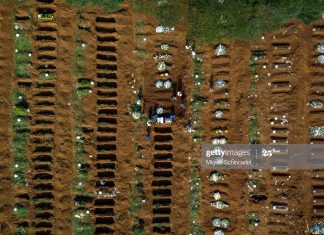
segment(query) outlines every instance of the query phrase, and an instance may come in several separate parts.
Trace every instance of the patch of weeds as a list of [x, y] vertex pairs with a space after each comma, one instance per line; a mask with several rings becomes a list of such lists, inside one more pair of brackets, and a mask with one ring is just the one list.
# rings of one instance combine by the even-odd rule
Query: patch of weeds
[[18, 227], [15, 232], [15, 235], [28, 235], [28, 232], [26, 228], [22, 227]]
[[86, 235], [93, 235], [95, 230], [94, 226], [91, 224], [90, 220], [90, 216], [89, 214], [85, 214], [87, 213], [86, 210], [82, 211], [81, 210], [77, 210], [74, 215], [72, 219], [72, 222], [73, 230], [75, 234]]
[[141, 181], [140, 176], [137, 175], [136, 180], [136, 182], [133, 189], [132, 194], [131, 202], [130, 207], [129, 209], [131, 213], [135, 214], [139, 212], [139, 211], [142, 206], [142, 200], [144, 199], [143, 184], [142, 179]]
[[107, 1], [97, 0], [92, 0], [92, 1], [94, 5], [102, 7], [104, 10], [110, 12], [118, 10], [118, 9], [120, 6], [124, 1], [125, 0], [111, 0]]
[[88, 179], [88, 173], [86, 168], [84, 168], [84, 167], [86, 163], [84, 153], [84, 143], [82, 139], [82, 131], [80, 127], [75, 127], [76, 138], [75, 143], [75, 163], [77, 167], [76, 177], [73, 182], [72, 184], [72, 188], [75, 193], [79, 195], [83, 195], [87, 194], [86, 187], [87, 189]]
[[147, 59], [148, 54], [147, 53], [145, 49], [140, 48], [136, 49], [137, 51], [137, 58], [142, 61], [145, 61], [143, 60]]
[[105, 11], [112, 12], [118, 10], [120, 4], [124, 2], [124, 0], [111, 0], [107, 1], [97, 0], [90, 0], [92, 1], [86, 0], [66, 0], [68, 4], [74, 4], [78, 5], [83, 8], [85, 8], [88, 4], [92, 3], [94, 6], [98, 6], [103, 8]]
[[132, 2], [135, 10], [141, 13], [152, 16], [152, 17], [156, 18], [160, 25], [167, 26], [174, 26], [180, 23], [186, 16], [186, 11], [187, 9], [186, 4], [186, 0], [173, 0], [165, 1], [161, 4], [158, 3], [158, 1], [150, 0], [133, 0]]
[[248, 214], [248, 223], [251, 229], [255, 228], [260, 222], [260, 217], [259, 213], [254, 211], [250, 211]]
[[130, 110], [132, 115], [135, 120], [140, 120], [144, 118], [144, 114], [142, 108], [143, 100], [142, 89], [140, 86], [136, 94], [136, 98], [134, 103], [130, 105]]
[[86, 191], [87, 185], [88, 174], [87, 171], [78, 170], [76, 179], [72, 182], [72, 187], [74, 192], [79, 195], [87, 195], [87, 189]]
[[20, 218], [27, 218], [28, 214], [28, 210], [25, 206], [18, 204], [14, 207], [14, 215]]
[[144, 186], [143, 184], [142, 175], [140, 171], [136, 171], [135, 181], [135, 185], [133, 187], [131, 195], [131, 201], [129, 210], [133, 218], [132, 227], [133, 235], [140, 235], [144, 234], [144, 224], [142, 220], [138, 216], [140, 211], [142, 207], [142, 202], [145, 198], [144, 192], [143, 190]]
[[77, 46], [75, 50], [74, 59], [75, 65], [74, 70], [74, 74], [79, 78], [84, 77], [85, 71], [84, 60], [85, 62], [84, 47], [81, 46], [83, 45], [77, 44]]
[[[87, 191], [88, 181], [88, 171], [86, 167], [85, 155], [84, 150], [84, 143], [82, 137], [82, 129], [76, 125], [75, 130], [76, 135], [75, 146], [75, 156], [76, 172], [76, 176], [72, 183], [71, 187], [73, 191], [77, 196], [74, 201], [76, 208], [74, 213], [73, 222], [73, 226], [75, 234], [93, 234], [94, 230], [93, 226], [90, 222], [90, 212], [86, 207], [87, 201], [81, 200], [85, 197], [92, 197], [91, 193]], [[83, 123], [76, 123], [80, 125]]]
[[253, 187], [253, 185], [257, 186], [261, 184], [261, 179], [258, 179], [254, 178], [250, 180], [250, 182], [252, 185]]
[[144, 228], [140, 223], [139, 219], [137, 217], [137, 221], [133, 224], [139, 225], [137, 226], [133, 226], [132, 229], [132, 234], [135, 235], [143, 235], [144, 233]]
[[56, 72], [52, 71], [42, 71], [40, 74], [40, 78], [43, 80], [51, 80], [56, 78]]
[[184, 22], [188, 24], [188, 35], [191, 40], [206, 42], [219, 42], [225, 39], [239, 39], [256, 40], [261, 34], [275, 31], [281, 27], [284, 23], [291, 19], [298, 18], [308, 24], [316, 20], [321, 18], [321, 15], [324, 11], [324, 5], [321, 0], [283, 0], [279, 1], [259, 0], [233, 1], [225, 0], [226, 1], [206, 0], [173, 0], [163, 1], [164, 3], [159, 5], [157, 0], [133, 0], [132, 2], [135, 10], [155, 18], [161, 25], [168, 26], [174, 26], [180, 22]]
[[194, 73], [193, 77], [195, 85], [194, 89], [192, 93], [192, 97], [190, 107], [192, 114], [192, 126], [194, 131], [191, 137], [195, 140], [201, 140], [201, 125], [200, 116], [201, 110], [205, 104], [207, 100], [203, 96], [201, 92], [201, 86], [204, 82], [205, 81], [204, 76], [203, 76], [201, 71], [202, 63], [202, 55], [197, 55], [194, 59], [195, 68], [194, 69]]
[[89, 79], [82, 78], [78, 79], [77, 85], [77, 89], [84, 88], [88, 88], [90, 89], [92, 84], [92, 80], [90, 79]]
[[79, 88], [77, 92], [78, 96], [81, 97], [86, 97], [90, 92], [91, 94], [91, 89], [85, 88]]
[[[135, 153], [136, 157], [142, 159], [143, 157], [142, 147], [138, 144], [136, 142], [134, 145]], [[138, 125], [137, 123], [136, 127]]]
[[[258, 144], [260, 140], [260, 135], [258, 130], [259, 130], [257, 113], [254, 110], [254, 104], [250, 104], [250, 114], [249, 121], [250, 125], [248, 131], [249, 143], [254, 144]], [[250, 92], [255, 92], [257, 85], [258, 79], [259, 81], [257, 70], [258, 66], [257, 61], [265, 57], [264, 52], [260, 51], [253, 51], [250, 60], [249, 70], [253, 77], [252, 78], [250, 85]]]
[[188, 18], [190, 31], [189, 34], [194, 39], [205, 41], [219, 41], [223, 38], [234, 39], [257, 39], [262, 32], [266, 33], [277, 30], [284, 23], [288, 20], [294, 18], [301, 18], [305, 23], [309, 23], [319, 18], [324, 10], [324, 6], [320, 0], [314, 0], [310, 1], [304, 0], [295, 0], [269, 1], [265, 0], [255, 1], [223, 1], [223, 2], [211, 0], [188, 0], [189, 5]]
[[252, 78], [250, 85], [250, 91], [252, 91], [252, 92], [256, 90], [257, 83], [259, 79], [258, 76], [257, 69], [259, 65], [258, 66], [257, 61], [263, 58], [264, 58], [264, 52], [258, 51], [254, 51], [251, 56], [249, 66], [249, 70], [253, 77]]
[[136, 32], [141, 33], [145, 32], [144, 31], [144, 29], [145, 25], [143, 21], [138, 21], [137, 23], [136, 21], [135, 29], [136, 27]]
[[79, 97], [85, 97], [90, 93], [92, 92], [92, 85], [94, 85], [94, 83], [91, 79], [83, 78], [79, 78], [77, 84], [77, 93]]
[[74, 72], [76, 79], [76, 85], [72, 94], [72, 101], [71, 105], [73, 110], [74, 128], [74, 163], [76, 167], [76, 176], [72, 182], [71, 188], [75, 195], [74, 202], [75, 207], [74, 210], [74, 214], [72, 220], [74, 234], [89, 235], [94, 234], [95, 228], [91, 221], [91, 217], [89, 209], [87, 208], [87, 204], [93, 196], [92, 192], [89, 192], [88, 188], [89, 184], [88, 169], [88, 165], [86, 159], [84, 146], [83, 131], [81, 127], [84, 123], [85, 114], [80, 98], [86, 97], [91, 89], [91, 79], [84, 79], [85, 73], [85, 61], [84, 44], [78, 43], [74, 53]]
[[14, 35], [15, 49], [15, 66], [16, 76], [19, 78], [29, 78], [29, 69], [31, 62], [31, 57], [32, 47], [26, 34], [26, 30], [19, 27], [18, 23], [15, 23]]
[[258, 120], [257, 113], [253, 110], [251, 110], [252, 116], [251, 115], [249, 119], [250, 123], [250, 126], [248, 131], [248, 135], [249, 141], [251, 144], [258, 144], [260, 141], [260, 135], [258, 130], [259, 130]]
[[84, 52], [85, 46], [84, 48], [83, 44], [78, 43], [74, 54], [74, 73], [77, 79], [76, 88], [77, 86], [77, 95], [79, 98], [83, 98], [87, 96], [92, 90], [91, 86], [93, 85], [93, 81], [90, 79], [85, 78], [86, 69], [85, 66], [85, 60], [86, 60]]
[[12, 96], [13, 109], [12, 118], [12, 127], [14, 131], [14, 135], [13, 139], [11, 143], [11, 149], [14, 154], [13, 167], [14, 165], [12, 183], [15, 184], [26, 185], [27, 182], [25, 178], [25, 174], [26, 168], [28, 164], [28, 161], [25, 155], [25, 150], [30, 131], [28, 127], [29, 115], [29, 107], [26, 96], [22, 92], [18, 90], [14, 90]]
[[[201, 193], [201, 184], [198, 172], [199, 172], [198, 166], [200, 165], [198, 163], [196, 160], [192, 161], [193, 169], [193, 170], [191, 178], [191, 185], [190, 183], [191, 188], [189, 198], [189, 221], [190, 219], [189, 233], [193, 235], [203, 235], [205, 234], [202, 229], [199, 223], [198, 224], [199, 218], [200, 201]], [[191, 222], [195, 220], [195, 223]]]
[[66, 0], [67, 3], [71, 5], [74, 4], [76, 4], [82, 7], [85, 7], [89, 2], [89, 0]]
[[74, 74], [75, 72], [76, 77], [80, 78], [85, 76], [86, 69], [85, 68], [84, 64], [80, 61], [78, 61], [75, 67]]

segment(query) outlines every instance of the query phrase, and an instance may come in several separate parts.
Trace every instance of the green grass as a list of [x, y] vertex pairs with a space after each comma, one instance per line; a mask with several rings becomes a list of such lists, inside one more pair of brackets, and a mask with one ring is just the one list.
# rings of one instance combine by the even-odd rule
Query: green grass
[[[22, 92], [18, 90], [14, 90], [12, 96], [13, 109], [12, 118], [12, 127], [14, 131], [14, 135], [13, 139], [11, 143], [11, 149], [14, 155], [13, 167], [13, 174], [12, 183], [15, 184], [26, 185], [25, 172], [26, 168], [28, 164], [28, 161], [25, 155], [25, 150], [29, 134], [28, 122], [29, 122], [28, 104], [26, 96]], [[17, 121], [20, 120], [20, 122]]]
[[95, 230], [94, 226], [88, 221], [86, 221], [90, 219], [86, 218], [84, 219], [78, 218], [77, 218], [73, 216], [72, 219], [72, 223], [74, 234], [81, 235], [93, 235]]
[[[86, 190], [89, 184], [88, 179], [88, 172], [86, 168], [82, 168], [82, 166], [86, 164], [84, 148], [84, 143], [82, 139], [83, 138], [77, 139], [76, 136], [82, 136], [82, 129], [77, 125], [82, 125], [82, 121], [77, 116], [83, 113], [82, 111], [74, 110], [75, 112], [76, 123], [75, 130], [76, 135], [75, 136], [75, 158], [76, 172], [76, 176], [72, 182], [71, 186], [72, 190], [76, 195], [83, 196], [92, 196], [92, 194]], [[84, 235], [93, 234], [94, 230], [93, 224], [89, 223], [90, 219], [90, 214], [86, 213], [87, 209], [86, 208], [86, 202], [75, 201], [75, 214], [83, 213], [87, 216], [80, 218], [73, 217], [72, 222], [73, 220], [73, 228], [75, 234], [80, 234]], [[73, 101], [79, 103], [78, 99]], [[76, 108], [78, 106], [74, 105], [72, 106]], [[80, 186], [79, 183], [83, 183]], [[81, 164], [81, 167], [78, 166]]]
[[[249, 124], [250, 124], [248, 132], [249, 143], [255, 144], [259, 143], [260, 139], [260, 135], [258, 131], [259, 130], [257, 113], [254, 110], [254, 104], [250, 104], [250, 117]], [[251, 80], [250, 87], [250, 91], [251, 93], [255, 92], [255, 91], [257, 87], [257, 83], [259, 79], [257, 76], [258, 75], [257, 70], [258, 66], [259, 66], [256, 62], [264, 57], [264, 52], [257, 51], [253, 51], [251, 55], [249, 67], [249, 70], [252, 76], [253, 76]]]
[[142, 205], [142, 199], [144, 198], [143, 189], [143, 183], [140, 181], [138, 181], [135, 185], [132, 192], [132, 195], [130, 207], [129, 209], [131, 213], [138, 213]]
[[110, 12], [115, 11], [119, 8], [120, 4], [124, 2], [124, 0], [66, 0], [67, 3], [73, 5], [71, 4], [76, 4], [84, 8], [85, 7], [89, 4], [93, 4], [94, 6], [98, 6], [102, 8], [106, 11]]
[[[132, 113], [139, 113], [141, 114], [141, 118], [139, 119], [144, 118], [144, 114], [142, 108], [143, 98], [142, 91], [142, 87], [140, 86], [138, 90], [136, 95], [135, 102], [130, 105], [130, 109]], [[142, 104], [138, 104], [137, 101], [140, 101], [141, 103]]]
[[[308, 24], [321, 17], [321, 14], [324, 10], [324, 5], [321, 0], [283, 0], [279, 1], [273, 0], [238, 0], [232, 1], [226, 0], [222, 3], [216, 0], [169, 0], [166, 4], [158, 5], [156, 0], [131, 0], [135, 11], [154, 17], [162, 26], [176, 26], [180, 23], [184, 23], [188, 25], [188, 31], [189, 39], [204, 42], [220, 42], [223, 38], [232, 39], [243, 39], [254, 40], [258, 38], [260, 34], [274, 31], [281, 27], [282, 24], [293, 18], [298, 18]], [[111, 0], [107, 1], [99, 0], [66, 0], [70, 4], [77, 4], [83, 8], [89, 3], [101, 7], [107, 11], [114, 11], [118, 9], [123, 0]]]
[[[87, 201], [81, 201], [84, 196], [92, 198], [93, 194], [88, 190], [89, 186], [89, 181], [86, 156], [86, 153], [84, 148], [83, 131], [81, 127], [85, 121], [85, 113], [80, 98], [86, 97], [89, 93], [89, 89], [91, 89], [91, 80], [84, 78], [86, 70], [85, 69], [85, 57], [84, 48], [79, 42], [74, 52], [74, 72], [76, 85], [72, 93], [72, 100], [71, 105], [73, 110], [74, 128], [74, 162], [76, 171], [76, 175], [71, 184], [71, 189], [77, 197], [74, 200], [74, 213], [72, 220], [74, 234], [87, 235], [94, 234], [95, 229], [91, 221], [91, 215], [85, 212], [88, 211], [87, 205]], [[76, 218], [74, 215], [80, 215], [81, 212], [85, 215], [81, 218]]]
[[28, 235], [28, 232], [26, 228], [22, 227], [18, 227], [16, 230], [15, 235]]
[[284, 0], [280, 1], [268, 0], [249, 0], [225, 1], [221, 3], [211, 0], [189, 0], [189, 15], [190, 33], [191, 37], [197, 39], [205, 41], [220, 41], [223, 37], [227, 38], [254, 39], [258, 38], [261, 32], [269, 32], [277, 30], [280, 26], [288, 20], [294, 18], [299, 18], [307, 24], [319, 18], [324, 9], [324, 6], [321, 0]]
[[91, 1], [87, 0], [66, 0], [67, 3], [71, 5], [74, 4], [76, 4], [82, 7], [84, 7]]
[[24, 206], [18, 204], [15, 206], [14, 215], [20, 218], [27, 218], [28, 214], [28, 209]]
[[119, 7], [124, 1], [125, 0], [111, 0], [107, 1], [99, 0], [92, 0], [94, 5], [96, 6], [100, 6], [101, 7], [106, 11], [111, 12], [117, 10]]
[[92, 80], [91, 79], [87, 79], [81, 78], [79, 80], [78, 78], [77, 87], [78, 89], [83, 88], [87, 88], [91, 89], [91, 84]]
[[84, 50], [84, 46], [83, 48], [81, 44], [78, 44], [75, 50], [74, 57], [74, 64], [75, 62], [74, 69], [74, 75], [76, 76], [77, 80], [77, 89], [76, 93], [79, 98], [83, 98], [89, 95], [89, 91], [92, 89], [91, 86], [92, 79], [86, 79], [85, 76], [86, 71], [85, 64], [85, 59], [86, 61]]
[[132, 0], [135, 10], [145, 14], [156, 18], [160, 24], [168, 26], [174, 26], [181, 22], [188, 24], [188, 31], [189, 39], [204, 42], [220, 42], [223, 38], [232, 39], [245, 39], [254, 40], [258, 38], [261, 33], [265, 33], [277, 30], [284, 23], [293, 18], [299, 18], [308, 24], [321, 17], [321, 14], [324, 10], [324, 5], [321, 0], [283, 0], [279, 1], [273, 0], [236, 0], [230, 1], [226, 0], [222, 3], [216, 0], [169, 0], [167, 4], [159, 6], [156, 0]]
[[137, 21], [135, 26], [136, 28], [136, 33], [143, 33], [144, 32], [145, 24], [143, 21]]
[[[144, 228], [142, 226], [138, 227], [133, 226], [132, 229], [132, 231], [133, 235], [143, 235], [144, 233]], [[138, 222], [137, 224], [139, 224]]]
[[80, 78], [85, 76], [85, 72], [86, 70], [84, 64], [80, 61], [76, 64], [74, 72], [76, 76]]
[[157, 19], [160, 25], [167, 26], [175, 26], [181, 22], [183, 20], [185, 20], [186, 14], [186, 7], [185, 3], [188, 1], [184, 0], [169, 0], [166, 4], [158, 5], [156, 0], [132, 0], [133, 6], [136, 11], [142, 13], [149, 15]]
[[[15, 29], [14, 37], [15, 45], [15, 49], [18, 50], [15, 54], [15, 66], [16, 76], [19, 78], [29, 78], [29, 69], [31, 61], [31, 57], [29, 55], [32, 51], [32, 47], [27, 36], [26, 35], [25, 30]], [[16, 37], [16, 34], [19, 34], [19, 37]]]
[[56, 72], [50, 71], [42, 71], [40, 74], [40, 78], [43, 80], [51, 80], [56, 78]]
[[262, 52], [254, 51], [251, 56], [249, 66], [249, 70], [253, 77], [252, 78], [250, 85], [250, 91], [252, 91], [252, 92], [256, 90], [258, 80], [260, 79], [255, 76], [259, 75], [257, 73], [257, 69], [259, 65], [256, 62], [264, 57], [264, 52]]
[[74, 72], [76, 76], [76, 77], [81, 78], [79, 77], [84, 77], [85, 71], [84, 60], [85, 62], [84, 48], [80, 45], [78, 45], [75, 51], [74, 59], [75, 63]]
[[[87, 191], [87, 187], [88, 183], [87, 184], [88, 176], [87, 172], [78, 170], [80, 171], [77, 172], [77, 176], [72, 183], [72, 188], [75, 193], [79, 195], [88, 195]], [[82, 183], [82, 185], [79, 185], [79, 183]]]
[[[199, 218], [200, 199], [201, 195], [201, 183], [199, 179], [198, 169], [198, 165], [199, 165], [197, 161], [193, 161], [192, 164], [194, 169], [193, 170], [191, 178], [191, 189], [189, 197], [189, 219], [190, 223], [189, 229], [189, 233], [193, 235], [204, 235], [204, 233], [199, 223], [198, 224]], [[196, 221], [193, 224], [192, 221]]]
[[139, 48], [135, 49], [137, 50], [137, 58], [142, 61], [144, 61], [146, 58], [147, 60], [148, 54], [145, 49]]
[[194, 71], [193, 80], [194, 78], [194, 83], [196, 84], [192, 93], [192, 100], [190, 106], [190, 107], [192, 114], [192, 126], [195, 131], [192, 134], [192, 138], [201, 141], [201, 129], [202, 131], [200, 117], [201, 110], [205, 104], [206, 100], [206, 99], [202, 94], [201, 89], [201, 85], [204, 83], [205, 79], [201, 72], [202, 62], [203, 61], [198, 58], [202, 58], [202, 55], [197, 55], [194, 61], [195, 66]]
[[258, 119], [257, 114], [254, 110], [251, 111], [252, 115], [250, 118], [250, 126], [248, 132], [248, 134], [249, 142], [252, 143], [256, 144], [259, 143], [260, 139], [260, 135], [258, 129], [259, 131]]
[[[142, 200], [145, 198], [143, 189], [144, 187], [143, 183], [142, 174], [139, 170], [136, 173], [134, 186], [132, 187], [131, 196], [131, 200], [129, 210], [133, 219], [132, 226], [133, 235], [143, 235], [144, 233], [144, 225], [143, 225], [138, 217], [140, 211], [142, 207]], [[136, 150], [140, 151], [140, 147], [139, 145], [135, 145], [135, 152]]]
[[250, 228], [254, 228], [255, 227], [255, 223], [259, 223], [260, 221], [260, 215], [259, 213], [254, 211], [250, 211], [248, 214], [248, 223], [250, 226]]

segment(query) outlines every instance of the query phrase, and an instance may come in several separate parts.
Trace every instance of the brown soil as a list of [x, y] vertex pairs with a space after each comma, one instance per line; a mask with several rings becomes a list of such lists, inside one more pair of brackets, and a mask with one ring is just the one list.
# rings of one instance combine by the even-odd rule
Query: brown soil
[[11, 172], [12, 164], [10, 146], [12, 137], [11, 122], [11, 111], [12, 107], [11, 102], [11, 90], [13, 87], [13, 82], [12, 78], [14, 73], [13, 56], [13, 39], [12, 35], [13, 31], [12, 27], [13, 15], [12, 13], [13, 9], [13, 4], [9, 4], [0, 7], [0, 19], [2, 31], [3, 32], [0, 36], [0, 50], [2, 51], [0, 59], [0, 117], [0, 148], [2, 152], [2, 156], [0, 160], [0, 234], [9, 234], [13, 225], [11, 221], [13, 219], [11, 215], [14, 202], [13, 198], [15, 193], [11, 184], [12, 170]]
[[[194, 142], [184, 127], [192, 113], [190, 109], [191, 94], [194, 87], [192, 76], [194, 66], [190, 52], [186, 50], [186, 27], [180, 24], [173, 33], [155, 34], [157, 22], [146, 16], [134, 13], [129, 5], [125, 4], [120, 11], [108, 14], [97, 8], [92, 8], [80, 10], [58, 0], [52, 3], [36, 2], [30, 12], [26, 6], [16, 6], [16, 15], [23, 16], [33, 15], [33, 25], [27, 36], [33, 44], [32, 64], [30, 69], [31, 79], [23, 82], [25, 86], [14, 76], [13, 11], [13, 2], [0, 7], [0, 27], [3, 32], [0, 36], [0, 77], [9, 79], [0, 79], [0, 147], [3, 152], [0, 162], [0, 234], [14, 234], [19, 224], [25, 226], [31, 234], [73, 234], [72, 219], [75, 209], [74, 200], [77, 195], [71, 185], [76, 176], [75, 152], [75, 126], [81, 126], [88, 173], [87, 191], [92, 193], [86, 207], [90, 209], [91, 221], [96, 234], [131, 234], [135, 214], [130, 210], [134, 188], [139, 172], [143, 183], [144, 199], [136, 216], [143, 221], [144, 234], [189, 234], [189, 200], [192, 159], [200, 159], [200, 145]], [[228, 143], [248, 143], [249, 118], [253, 107], [258, 115], [260, 142], [266, 144], [274, 141], [292, 144], [313, 142], [322, 144], [324, 140], [319, 138], [315, 139], [309, 135], [309, 127], [323, 124], [323, 110], [311, 112], [307, 104], [310, 100], [323, 97], [324, 68], [315, 64], [315, 46], [324, 40], [324, 20], [315, 24], [316, 31], [298, 21], [291, 21], [282, 27], [279, 31], [265, 36], [257, 42], [237, 41], [224, 41], [228, 48], [228, 55], [219, 57], [214, 55], [215, 44], [206, 45], [198, 50], [203, 53], [203, 73], [206, 81], [201, 88], [207, 102], [201, 112], [202, 137], [205, 143], [210, 143], [212, 138], [217, 136], [215, 128], [226, 128]], [[225, 234], [303, 234], [313, 222], [322, 220], [324, 216], [322, 204], [323, 171], [290, 171], [282, 176], [268, 170], [254, 172], [240, 170], [223, 172], [226, 176], [222, 184], [212, 184], [208, 177], [212, 171], [200, 171], [202, 190], [200, 205], [199, 222], [205, 234], [214, 234], [213, 217], [228, 218], [232, 222]], [[30, 133], [26, 154], [29, 164], [27, 174], [28, 186], [22, 187], [11, 184], [13, 155], [9, 147], [13, 135], [11, 127], [11, 91], [18, 87], [24, 90], [30, 104]], [[71, 106], [72, 94], [76, 87], [73, 58], [78, 39], [85, 43], [86, 71], [85, 76], [95, 82], [91, 94], [78, 101], [83, 121], [75, 120], [75, 107]], [[135, 102], [135, 94], [141, 86], [143, 93], [143, 109], [146, 116], [151, 116], [157, 106], [161, 105], [175, 113], [176, 119], [172, 124], [154, 124], [148, 128], [145, 120], [134, 121], [130, 114], [130, 105]], [[168, 71], [175, 89], [159, 91], [155, 87], [155, 81], [161, 78], [156, 71], [156, 61], [152, 58], [158, 53], [162, 53], [160, 46], [163, 42], [169, 44], [171, 57], [168, 61]], [[250, 91], [252, 76], [249, 70], [251, 52], [257, 50], [264, 51], [264, 58], [258, 62], [257, 73], [259, 78], [255, 92]], [[230, 105], [224, 114], [226, 118], [219, 120], [215, 119], [215, 103], [216, 99], [227, 99]], [[37, 10], [43, 6], [55, 11], [54, 21], [40, 23], [37, 19]], [[12, 215], [15, 203], [23, 203], [29, 210], [28, 218], [21, 220]], [[210, 82], [223, 74], [229, 79], [225, 89], [210, 90]], [[56, 73], [56, 80], [43, 81], [39, 77], [42, 65], [47, 65]], [[215, 191], [221, 191], [222, 200], [230, 205], [227, 209], [219, 210], [211, 205]], [[259, 212], [261, 222], [254, 228], [247, 223], [249, 212]], [[272, 210], [272, 203], [286, 203], [289, 209], [286, 213]], [[98, 192], [112, 189], [119, 192], [108, 200]], [[290, 121], [284, 125], [270, 124], [284, 114]], [[251, 189], [250, 178], [261, 178], [257, 187]], [[285, 88], [275, 87], [281, 82], [288, 84]], [[182, 97], [172, 98], [178, 91], [182, 91]], [[28, 20], [22, 19], [19, 24], [28, 26]], [[150, 133], [150, 141], [145, 140], [146, 133]], [[279, 194], [285, 194], [287, 199], [279, 198]], [[40, 184], [49, 186], [39, 190]], [[312, 194], [312, 186], [319, 191]], [[45, 161], [40, 161], [40, 156], [46, 156]], [[103, 181], [110, 186], [99, 186]], [[138, 27], [138, 22], [143, 22], [143, 27]], [[37, 40], [40, 36], [45, 36], [43, 40]], [[141, 151], [136, 150], [137, 144]]]

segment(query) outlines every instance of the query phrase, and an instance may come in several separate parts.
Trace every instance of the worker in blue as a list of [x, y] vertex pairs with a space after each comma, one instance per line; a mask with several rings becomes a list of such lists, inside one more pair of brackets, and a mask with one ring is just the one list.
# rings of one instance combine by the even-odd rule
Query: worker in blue
[[170, 117], [169, 117], [171, 122], [174, 120], [175, 116], [173, 112], [170, 112]]
[[147, 134], [145, 138], [146, 138], [146, 141], [150, 141], [150, 134]]

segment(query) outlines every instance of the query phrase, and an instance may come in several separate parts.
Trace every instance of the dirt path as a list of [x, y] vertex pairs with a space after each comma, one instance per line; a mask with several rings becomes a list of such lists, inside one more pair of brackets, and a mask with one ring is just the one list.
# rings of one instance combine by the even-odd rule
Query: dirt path
[[58, 19], [57, 24], [58, 31], [57, 36], [57, 58], [56, 69], [57, 73], [56, 91], [55, 98], [56, 102], [55, 113], [55, 120], [54, 155], [56, 160], [53, 165], [54, 173], [54, 196], [55, 210], [54, 208], [55, 217], [54, 234], [72, 234], [72, 228], [71, 223], [73, 200], [72, 202], [71, 185], [72, 180], [75, 176], [75, 173], [70, 171], [74, 168], [73, 149], [74, 145], [73, 140], [73, 117], [71, 104], [74, 81], [70, 78], [73, 77], [73, 64], [74, 48], [70, 46], [76, 39], [74, 30], [68, 30], [76, 28], [74, 13], [67, 8], [63, 6], [57, 9], [55, 17]]
[[120, 234], [127, 234], [126, 230], [131, 232], [133, 220], [129, 211], [132, 201], [131, 193], [133, 184], [130, 183], [136, 181], [135, 173], [136, 173], [134, 161], [135, 157], [135, 142], [145, 139], [141, 136], [136, 138], [135, 124], [132, 118], [129, 114], [129, 106], [130, 102], [135, 97], [129, 84], [133, 79], [132, 74], [135, 67], [133, 63], [131, 55], [134, 47], [132, 38], [134, 30], [131, 15], [129, 11], [129, 5], [123, 6], [124, 11], [119, 14], [117, 20], [117, 30], [119, 35], [119, 39], [117, 47], [117, 52], [118, 70], [117, 74], [118, 112], [117, 139], [119, 143], [117, 154], [118, 154], [116, 172], [116, 187], [120, 193], [116, 196], [116, 202], [117, 206], [116, 211], [121, 218], [116, 219], [116, 231], [124, 231]]
[[11, 184], [11, 178], [13, 173], [11, 170], [13, 157], [10, 149], [12, 137], [11, 125], [12, 121], [12, 115], [11, 92], [14, 85], [13, 81], [14, 71], [14, 63], [13, 53], [14, 49], [13, 46], [14, 44], [12, 35], [13, 31], [12, 27], [13, 23], [13, 2], [5, 5], [0, 5], [0, 26], [2, 33], [0, 37], [1, 42], [0, 47], [1, 52], [0, 61], [0, 78], [1, 76], [0, 85], [0, 126], [2, 127], [0, 130], [0, 148], [2, 151], [2, 156], [0, 162], [0, 233], [5, 234], [9, 234], [13, 233], [12, 214], [15, 193]]

